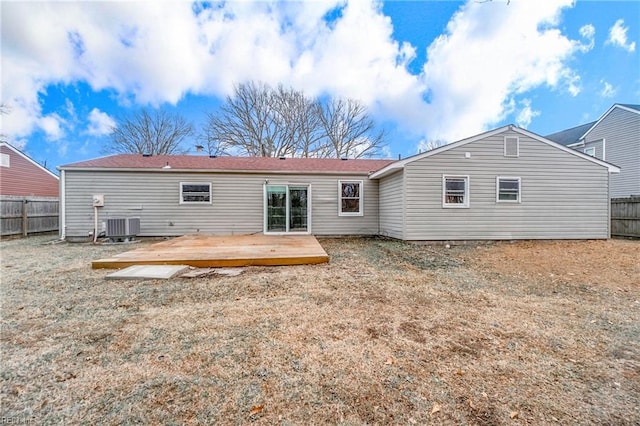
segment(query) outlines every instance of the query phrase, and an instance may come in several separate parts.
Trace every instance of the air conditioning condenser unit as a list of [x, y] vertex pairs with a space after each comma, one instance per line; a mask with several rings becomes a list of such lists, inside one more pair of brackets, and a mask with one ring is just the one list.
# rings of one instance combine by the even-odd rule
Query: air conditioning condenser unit
[[106, 236], [113, 241], [127, 241], [138, 235], [140, 232], [140, 217], [131, 217], [129, 218], [108, 218], [106, 221]]

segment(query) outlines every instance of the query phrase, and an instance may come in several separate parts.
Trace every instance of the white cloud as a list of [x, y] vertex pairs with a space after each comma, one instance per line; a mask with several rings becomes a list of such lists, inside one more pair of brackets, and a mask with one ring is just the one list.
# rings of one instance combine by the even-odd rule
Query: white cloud
[[525, 99], [521, 102], [522, 108], [516, 118], [516, 123], [519, 127], [526, 128], [531, 124], [533, 118], [539, 116], [542, 112], [535, 110], [533, 110], [531, 106], [531, 102], [529, 99]]
[[[567, 91], [574, 96], [580, 92], [580, 77], [566, 63], [576, 51], [580, 50], [581, 43], [570, 40], [556, 28], [559, 14], [564, 8], [573, 6], [571, 0], [525, 1], [512, 2], [508, 5], [494, 2], [488, 3], [469, 2], [454, 15], [447, 27], [447, 31], [430, 45], [427, 52], [428, 61], [424, 68], [424, 80], [429, 89], [431, 101], [427, 118], [429, 134], [427, 140], [442, 139], [452, 141], [481, 132], [503, 120], [512, 112], [514, 98], [540, 86], [544, 86]], [[585, 37], [590, 36], [590, 29], [585, 28], [581, 31]]]
[[65, 133], [62, 127], [64, 123], [63, 119], [57, 114], [53, 113], [42, 117], [38, 121], [38, 127], [44, 132], [49, 140], [53, 141], [57, 141], [63, 137]]
[[605, 98], [612, 98], [616, 96], [617, 92], [617, 90], [613, 87], [614, 86], [606, 81], [602, 80], [601, 82], [602, 84], [602, 88], [600, 92], [600, 95]]
[[[233, 84], [249, 80], [288, 84], [311, 95], [335, 95], [358, 98], [368, 105], [373, 113], [426, 140], [454, 140], [481, 131], [516, 112], [521, 96], [542, 85], [577, 95], [580, 91], [580, 76], [566, 64], [574, 54], [592, 49], [595, 30], [590, 24], [579, 29], [583, 41], [570, 40], [557, 28], [560, 11], [573, 5], [573, 0], [522, 0], [509, 3], [468, 1], [451, 19], [445, 32], [427, 48], [428, 60], [421, 74], [411, 74], [406, 66], [416, 59], [416, 46], [393, 39], [393, 24], [378, 1], [331, 0], [320, 2], [222, 2], [209, 6], [182, 1], [144, 2], [7, 2], [2, 5], [2, 101], [12, 106], [11, 120], [5, 120], [3, 132], [20, 138], [41, 127], [52, 139], [63, 137], [65, 122], [60, 116], [42, 115], [41, 98], [49, 85], [85, 82], [94, 90], [112, 90], [123, 104], [175, 104], [188, 93], [221, 97], [230, 93]], [[88, 116], [87, 133], [104, 134], [112, 118], [96, 108]], [[74, 104], [67, 104], [65, 114], [76, 125]]]
[[[250, 80], [289, 84], [313, 94], [336, 94], [358, 98], [371, 105], [380, 104], [382, 110], [395, 113], [395, 117], [411, 116], [420, 104], [420, 85], [418, 79], [406, 70], [406, 64], [415, 57], [415, 49], [408, 43], [399, 44], [392, 39], [393, 29], [390, 19], [382, 14], [381, 5], [373, 1], [334, 1], [320, 2], [230, 2], [204, 7], [187, 2], [97, 2], [44, 3], [16, 2], [3, 5], [2, 23], [3, 41], [3, 98], [22, 111], [8, 130], [14, 134], [30, 134], [42, 114], [39, 98], [49, 84], [85, 81], [95, 90], [109, 89], [118, 94], [122, 103], [132, 102], [157, 106], [166, 102], [175, 104], [187, 93], [221, 96], [229, 94], [234, 83]], [[326, 14], [336, 10], [335, 19], [327, 20]], [[407, 115], [398, 110], [398, 105], [406, 105]]]
[[636, 44], [635, 41], [629, 43], [627, 37], [627, 32], [628, 28], [624, 26], [624, 19], [618, 19], [615, 23], [610, 29], [608, 38], [606, 43], [623, 48], [629, 52], [635, 51]]
[[589, 42], [585, 44], [579, 44], [579, 50], [585, 53], [593, 49], [595, 45], [595, 27], [591, 24], [587, 24], [582, 26], [579, 31], [580, 35]]
[[73, 103], [69, 98], [65, 99], [65, 108], [67, 113], [71, 120], [75, 121], [76, 119], [76, 114], [75, 107]]
[[106, 113], [101, 111], [97, 108], [93, 108], [89, 114], [88, 119], [89, 124], [87, 129], [87, 133], [91, 135], [100, 136], [110, 134], [112, 129], [116, 124], [115, 120]]

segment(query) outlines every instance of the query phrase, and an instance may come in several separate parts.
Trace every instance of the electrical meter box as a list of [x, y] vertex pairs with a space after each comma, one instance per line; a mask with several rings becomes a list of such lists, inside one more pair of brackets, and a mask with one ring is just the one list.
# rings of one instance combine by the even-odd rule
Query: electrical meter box
[[93, 199], [92, 206], [95, 207], [100, 207], [104, 206], [104, 195], [100, 194], [101, 195], [93, 195]]

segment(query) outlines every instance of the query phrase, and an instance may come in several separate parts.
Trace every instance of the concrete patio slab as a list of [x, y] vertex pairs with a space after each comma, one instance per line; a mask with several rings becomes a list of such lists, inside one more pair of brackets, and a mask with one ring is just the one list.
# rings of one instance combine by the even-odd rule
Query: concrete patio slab
[[189, 270], [189, 266], [183, 265], [134, 265], [106, 275], [106, 279], [128, 279], [132, 280], [151, 279], [169, 279], [181, 274]]

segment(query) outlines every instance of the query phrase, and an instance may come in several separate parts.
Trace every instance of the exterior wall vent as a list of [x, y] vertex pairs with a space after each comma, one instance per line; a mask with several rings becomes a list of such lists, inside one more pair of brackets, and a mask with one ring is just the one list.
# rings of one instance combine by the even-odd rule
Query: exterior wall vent
[[106, 236], [113, 241], [128, 241], [132, 239], [140, 233], [140, 217], [132, 217], [130, 218], [108, 218], [106, 222]]

